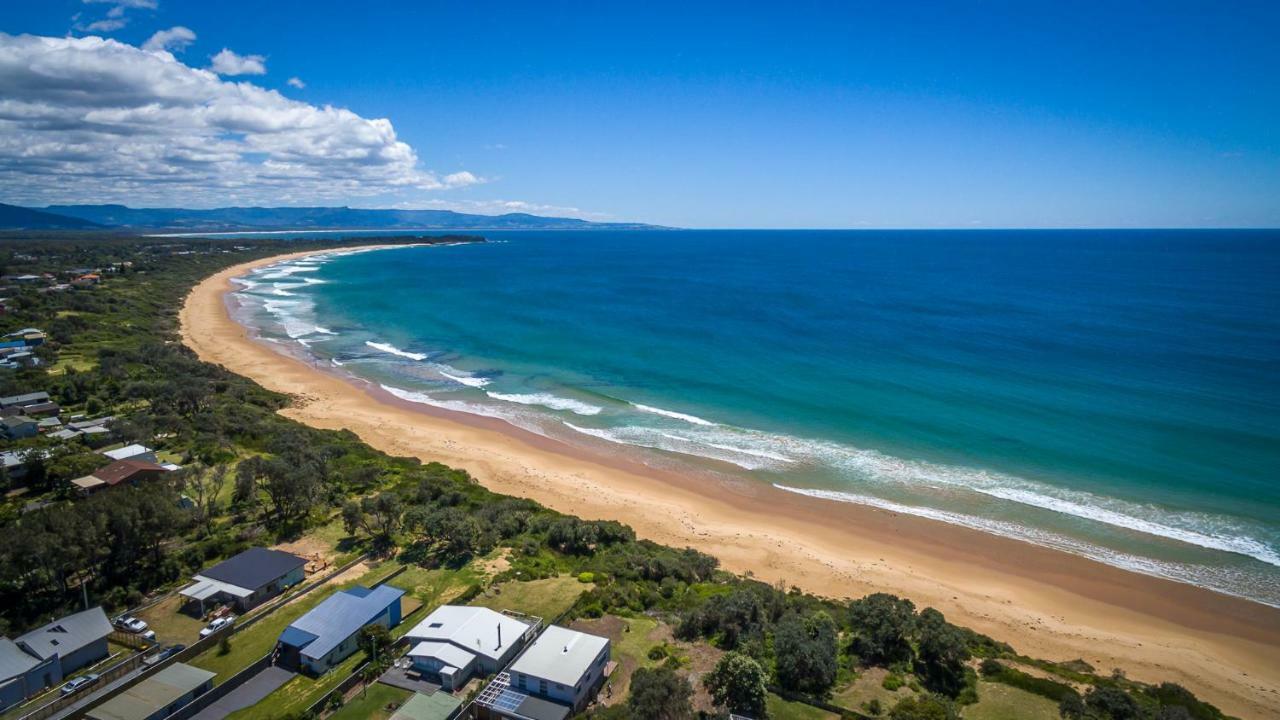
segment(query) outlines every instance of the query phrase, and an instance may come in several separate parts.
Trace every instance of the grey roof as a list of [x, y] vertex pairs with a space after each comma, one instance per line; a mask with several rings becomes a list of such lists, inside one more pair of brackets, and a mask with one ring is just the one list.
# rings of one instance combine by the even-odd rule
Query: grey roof
[[5, 407], [14, 405], [23, 406], [40, 402], [47, 402], [49, 399], [49, 393], [42, 391], [38, 392], [0, 397], [0, 407]]
[[422, 641], [413, 646], [408, 655], [412, 657], [425, 657], [438, 659], [447, 665], [457, 668], [465, 667], [475, 659], [474, 654], [453, 644], [431, 641]]
[[445, 692], [436, 692], [429, 695], [416, 693], [391, 716], [391, 720], [446, 720], [454, 715], [461, 706], [461, 700]]
[[410, 640], [447, 642], [465, 649], [469, 652], [495, 660], [501, 658], [521, 637], [530, 628], [529, 624], [483, 607], [445, 605], [438, 608], [405, 634]]
[[200, 576], [250, 590], [257, 590], [307, 564], [305, 559], [283, 551], [259, 547], [253, 547], [201, 572]]
[[79, 420], [68, 423], [68, 427], [80, 430], [87, 428], [101, 426], [114, 420], [114, 416], [108, 416], [106, 417], [88, 420]]
[[87, 716], [98, 720], [144, 720], [209, 682], [216, 674], [212, 672], [181, 663], [174, 663], [90, 711]]
[[24, 651], [10, 639], [0, 637], [0, 683], [22, 674], [39, 664], [41, 661]]
[[607, 638], [580, 632], [551, 624], [511, 666], [511, 671], [573, 687], [586, 673], [595, 659], [610, 642]]
[[18, 637], [15, 641], [40, 658], [46, 659], [55, 655], [65, 656], [111, 634], [112, 627], [105, 613], [100, 606], [59, 619]]
[[114, 460], [125, 460], [152, 453], [153, 450], [144, 445], [134, 443], [117, 449], [100, 451], [102, 454]]
[[398, 602], [404, 591], [384, 584], [372, 590], [359, 586], [336, 592], [286, 628], [282, 635], [291, 640], [304, 633], [315, 638], [303, 644], [301, 655], [315, 659], [321, 658], [360, 629], [371, 622], [394, 602]]

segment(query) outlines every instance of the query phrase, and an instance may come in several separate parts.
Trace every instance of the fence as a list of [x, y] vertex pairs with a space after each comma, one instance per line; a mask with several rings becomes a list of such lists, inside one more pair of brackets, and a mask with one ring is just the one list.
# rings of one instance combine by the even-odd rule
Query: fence
[[[92, 688], [86, 691], [65, 696], [60, 696], [20, 716], [20, 720], [44, 720], [80, 702], [86, 698], [85, 692], [92, 692]], [[99, 679], [97, 686], [104, 686], [120, 679], [140, 667], [145, 655], [141, 653], [135, 653], [115, 664], [99, 672]]]
[[216, 702], [264, 670], [271, 666], [272, 654], [268, 653], [238, 673], [168, 716], [165, 720], [187, 720]]

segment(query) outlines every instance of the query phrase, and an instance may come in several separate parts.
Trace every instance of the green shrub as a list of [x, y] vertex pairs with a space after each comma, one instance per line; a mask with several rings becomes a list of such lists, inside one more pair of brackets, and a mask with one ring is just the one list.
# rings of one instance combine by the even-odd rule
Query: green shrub
[[882, 682], [882, 687], [886, 690], [893, 692], [898, 690], [904, 685], [904, 681], [902, 677], [895, 673], [888, 673]]
[[579, 574], [577, 579], [581, 583], [587, 584], [595, 582], [595, 577], [594, 573], [588, 571], [584, 571]]

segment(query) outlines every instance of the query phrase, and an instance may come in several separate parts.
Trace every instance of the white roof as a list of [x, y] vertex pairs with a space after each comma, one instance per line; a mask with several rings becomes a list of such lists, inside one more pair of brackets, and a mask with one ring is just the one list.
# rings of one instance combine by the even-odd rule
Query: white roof
[[72, 480], [72, 484], [84, 490], [88, 490], [106, 485], [106, 482], [94, 476], [90, 475]]
[[133, 444], [113, 450], [105, 451], [102, 453], [113, 460], [123, 460], [132, 458], [141, 455], [152, 452], [150, 448], [140, 444]]
[[531, 625], [486, 608], [480, 607], [444, 605], [435, 610], [405, 635], [411, 640], [444, 642], [453, 644], [470, 652], [494, 660], [500, 659], [512, 645], [516, 644]]
[[244, 588], [228, 583], [205, 577], [200, 575], [193, 576], [194, 583], [179, 591], [182, 596], [198, 600], [203, 600], [220, 592], [237, 597], [246, 597], [253, 594], [254, 590]]
[[411, 657], [425, 657], [439, 659], [449, 666], [456, 668], [464, 667], [475, 659], [474, 654], [455, 645], [440, 642], [424, 641], [414, 646], [408, 653]]
[[510, 667], [511, 671], [569, 686], [575, 686], [587, 672], [592, 663], [609, 642], [607, 638], [580, 632], [551, 624]]

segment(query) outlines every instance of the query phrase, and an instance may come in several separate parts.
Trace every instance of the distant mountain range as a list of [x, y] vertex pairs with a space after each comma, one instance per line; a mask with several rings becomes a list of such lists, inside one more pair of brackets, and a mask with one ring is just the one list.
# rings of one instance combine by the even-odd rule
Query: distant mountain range
[[165, 230], [195, 232], [273, 230], [347, 229], [351, 230], [416, 229], [446, 230], [525, 229], [567, 230], [588, 229], [654, 229], [658, 226], [635, 223], [597, 223], [574, 218], [548, 217], [519, 213], [491, 216], [442, 210], [359, 209], [343, 207], [233, 207], [210, 209], [156, 208], [131, 208], [121, 205], [54, 205], [39, 209], [0, 204], [0, 229], [72, 229]]

